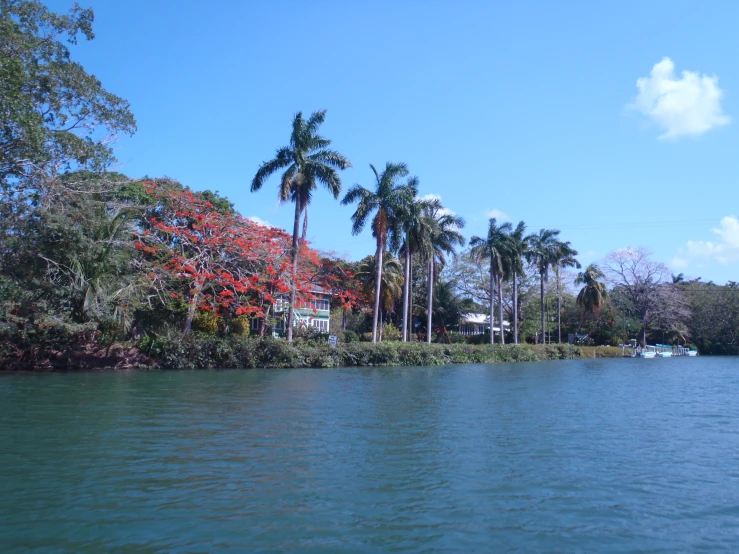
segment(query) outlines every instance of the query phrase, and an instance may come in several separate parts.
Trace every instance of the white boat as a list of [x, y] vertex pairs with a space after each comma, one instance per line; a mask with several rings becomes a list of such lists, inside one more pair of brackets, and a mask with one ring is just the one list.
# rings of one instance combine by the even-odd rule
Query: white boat
[[690, 350], [685, 354], [688, 356], [693, 357], [697, 356], [698, 352], [695, 350]]
[[672, 352], [670, 351], [661, 351], [656, 354], [657, 356], [665, 358], [666, 357], [672, 357]]
[[656, 354], [656, 352], [652, 351], [644, 351], [639, 354], [639, 357], [643, 358], [647, 358], [652, 359], [650, 358], [655, 358]]

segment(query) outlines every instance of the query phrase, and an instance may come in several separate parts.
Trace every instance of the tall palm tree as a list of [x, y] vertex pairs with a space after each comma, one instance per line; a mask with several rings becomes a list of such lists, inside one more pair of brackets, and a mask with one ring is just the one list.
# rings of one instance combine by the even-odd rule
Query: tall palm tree
[[413, 316], [411, 303], [412, 291], [412, 254], [427, 250], [426, 246], [431, 230], [436, 223], [427, 215], [436, 208], [441, 209], [441, 205], [439, 199], [426, 199], [414, 198], [412, 202], [407, 203], [402, 215], [403, 241], [398, 250], [404, 256], [405, 266], [402, 342], [410, 339], [410, 329]]
[[561, 336], [561, 309], [560, 270], [569, 267], [575, 267], [579, 269], [581, 265], [575, 257], [579, 253], [571, 247], [571, 242], [558, 242], [558, 247], [552, 260], [552, 266], [556, 274], [557, 294], [557, 314], [558, 336], [558, 343], [562, 343]]
[[[380, 304], [381, 310], [387, 313], [392, 312], [396, 300], [401, 297], [402, 293], [403, 271], [400, 261], [392, 255], [392, 253], [386, 251], [383, 256], [382, 261], [383, 266], [381, 269], [381, 300]], [[376, 258], [373, 256], [368, 256], [358, 266], [355, 276], [362, 285], [362, 290], [367, 297], [370, 297], [376, 288], [376, 281], [378, 273], [376, 269]]]
[[455, 246], [464, 246], [465, 240], [459, 230], [465, 226], [465, 220], [442, 207], [439, 202], [425, 207], [426, 215], [431, 223], [427, 239], [425, 253], [428, 270], [428, 302], [427, 325], [427, 343], [431, 343], [433, 305], [433, 290], [435, 278], [435, 272], [436, 262], [442, 269], [446, 262], [446, 255], [450, 254], [456, 257]]
[[509, 277], [512, 282], [513, 294], [513, 306], [512, 310], [513, 328], [513, 336], [514, 344], [518, 344], [518, 277], [524, 272], [523, 261], [528, 245], [529, 237], [525, 236], [526, 224], [521, 220], [516, 227], [509, 234], [509, 246], [507, 250], [507, 255], [504, 259], [504, 274]]
[[540, 229], [539, 233], [531, 235], [529, 243], [529, 248], [526, 253], [527, 259], [536, 266], [540, 276], [541, 325], [542, 341], [545, 341], [545, 331], [546, 327], [545, 316], [545, 305], [544, 301], [545, 283], [548, 277], [548, 271], [554, 260], [560, 244], [557, 238], [560, 233], [560, 230], [548, 229]]
[[[349, 160], [340, 153], [328, 148], [332, 142], [317, 134], [319, 128], [325, 119], [325, 109], [312, 113], [306, 121], [301, 112], [296, 113], [292, 122], [292, 131], [289, 144], [278, 149], [274, 158], [261, 164], [251, 184], [251, 192], [259, 190], [271, 175], [285, 168], [279, 186], [279, 202], [291, 201], [295, 203], [295, 210], [291, 258], [293, 266], [293, 282], [297, 272], [299, 247], [299, 230], [300, 214], [308, 207], [318, 183], [323, 184], [334, 197], [338, 198], [341, 192], [341, 181], [337, 170], [342, 170], [351, 166]], [[287, 340], [292, 341], [296, 287], [293, 283], [288, 315]], [[307, 212], [304, 224], [304, 236], [307, 229]]]
[[402, 213], [417, 194], [417, 179], [412, 178], [405, 184], [399, 184], [399, 179], [408, 175], [408, 170], [405, 164], [388, 162], [384, 170], [380, 173], [370, 164], [375, 177], [375, 190], [371, 191], [357, 184], [351, 188], [341, 202], [343, 206], [359, 201], [352, 219], [352, 234], [357, 235], [362, 231], [370, 215], [375, 212], [372, 222], [372, 234], [377, 243], [376, 258], [377, 279], [376, 278], [372, 341], [377, 342], [377, 327], [380, 304], [382, 257], [389, 240], [394, 243], [401, 230]]
[[[474, 236], [470, 239], [471, 253], [478, 261], [488, 259], [490, 267], [490, 344], [494, 344], [494, 335], [493, 330], [495, 318], [494, 313], [497, 280], [502, 275], [504, 268], [504, 261], [509, 254], [510, 246], [510, 238], [509, 233], [513, 230], [510, 222], [498, 224], [496, 218], [489, 218], [488, 232], [485, 238]], [[501, 344], [504, 344], [504, 338], [502, 316], [502, 308], [500, 311]]]
[[594, 311], [602, 306], [607, 296], [606, 285], [598, 279], [605, 279], [605, 275], [599, 267], [595, 264], [589, 264], [584, 271], [579, 273], [574, 282], [577, 285], [584, 285], [580, 291], [576, 299], [577, 305], [583, 308], [583, 314], [577, 329], [576, 334], [578, 334], [583, 321], [586, 314], [592, 314]]

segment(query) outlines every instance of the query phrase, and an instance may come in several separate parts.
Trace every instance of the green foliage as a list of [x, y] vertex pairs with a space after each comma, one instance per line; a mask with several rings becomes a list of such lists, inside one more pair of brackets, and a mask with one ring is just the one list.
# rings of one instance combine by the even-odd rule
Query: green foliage
[[81, 65], [71, 60], [69, 50], [63, 41], [75, 44], [79, 35], [88, 40], [95, 38], [92, 31], [93, 11], [75, 5], [68, 15], [60, 15], [50, 12], [41, 2], [26, 0], [0, 0], [0, 112], [4, 120], [0, 130], [0, 183], [7, 184], [10, 179], [25, 179], [40, 168], [50, 173], [54, 167], [82, 166], [101, 169], [113, 160], [112, 151], [104, 137], [123, 133], [132, 134], [136, 127], [128, 102], [106, 91], [95, 77], [86, 73]]
[[388, 323], [383, 326], [382, 331], [382, 342], [391, 341], [401, 341], [401, 332], [396, 326], [391, 323]]
[[229, 323], [229, 328], [231, 333], [242, 336], [249, 336], [251, 329], [250, 318], [246, 315], [241, 315], [234, 319]]
[[213, 313], [209, 312], [197, 311], [194, 316], [192, 323], [192, 330], [207, 334], [216, 334], [219, 328], [218, 321], [219, 318]]

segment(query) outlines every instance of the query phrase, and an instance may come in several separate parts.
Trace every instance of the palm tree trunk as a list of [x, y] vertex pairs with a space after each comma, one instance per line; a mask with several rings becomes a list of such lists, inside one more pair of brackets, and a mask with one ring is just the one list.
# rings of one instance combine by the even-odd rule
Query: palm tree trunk
[[544, 344], [546, 343], [545, 336], [545, 315], [544, 292], [544, 272], [540, 270], [540, 290], [541, 312], [541, 321], [542, 343]]
[[306, 241], [308, 222], [308, 206], [306, 205], [304, 209], [304, 217], [303, 221], [302, 234], [301, 245], [305, 245]]
[[409, 258], [408, 283], [408, 297], [407, 301], [408, 313], [408, 341], [411, 341], [412, 332], [414, 323], [413, 322], [413, 310], [412, 287], [412, 273], [413, 269], [412, 264], [412, 254], [409, 254]]
[[561, 338], [561, 300], [560, 277], [559, 270], [557, 267], [557, 274], [556, 272], [557, 282], [557, 313], [558, 335], [558, 342], [560, 345], [562, 341]]
[[518, 303], [517, 276], [515, 270], [512, 275], [513, 279], [513, 311], [512, 309], [513, 317], [513, 336], [514, 344], [518, 344]]
[[494, 313], [495, 283], [496, 277], [494, 267], [491, 262], [490, 273], [490, 307], [489, 305], [490, 313], [490, 345], [494, 344], [494, 333], [493, 329], [494, 323]]
[[373, 325], [372, 342], [377, 343], [378, 320], [380, 305], [381, 284], [382, 274], [383, 250], [383, 241], [378, 238], [376, 257], [376, 273], [375, 296], [373, 319]]
[[432, 322], [433, 294], [434, 270], [434, 260], [432, 255], [428, 264], [429, 271], [428, 276], [428, 303], [427, 326], [427, 343], [431, 344]]
[[499, 315], [500, 335], [500, 344], [505, 344], [503, 317], [502, 289], [502, 280], [503, 282], [502, 276], [498, 280], [498, 311]]
[[293, 269], [292, 273], [293, 280], [290, 301], [288, 309], [287, 336], [288, 342], [292, 342], [293, 338], [294, 310], [295, 301], [296, 301], [298, 258], [299, 246], [298, 244], [300, 217], [302, 209], [301, 202], [296, 199], [292, 248], [292, 255]]
[[403, 308], [402, 338], [402, 342], [406, 342], [409, 338], [408, 329], [408, 303], [410, 280], [410, 252], [408, 246], [408, 241], [406, 237], [405, 262], [405, 281], [404, 285]]

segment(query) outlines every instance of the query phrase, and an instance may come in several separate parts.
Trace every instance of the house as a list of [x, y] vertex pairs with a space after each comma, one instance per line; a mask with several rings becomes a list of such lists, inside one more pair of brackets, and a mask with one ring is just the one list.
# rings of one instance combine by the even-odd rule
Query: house
[[[315, 299], [306, 300], [299, 304], [294, 311], [294, 327], [311, 327], [316, 329], [322, 333], [329, 333], [330, 302], [331, 294], [320, 287], [316, 286], [311, 292]], [[284, 297], [277, 300], [274, 306], [274, 315], [277, 320], [273, 333], [275, 337], [285, 335], [285, 327], [287, 323], [289, 301], [289, 297]]]
[[[462, 315], [459, 326], [459, 332], [464, 335], [477, 335], [489, 332], [490, 326], [490, 317], [486, 314], [479, 314], [472, 313]], [[496, 325], [493, 329], [495, 334], [500, 334], [500, 328]], [[503, 325], [506, 331], [510, 325], [510, 323], [504, 320]]]

